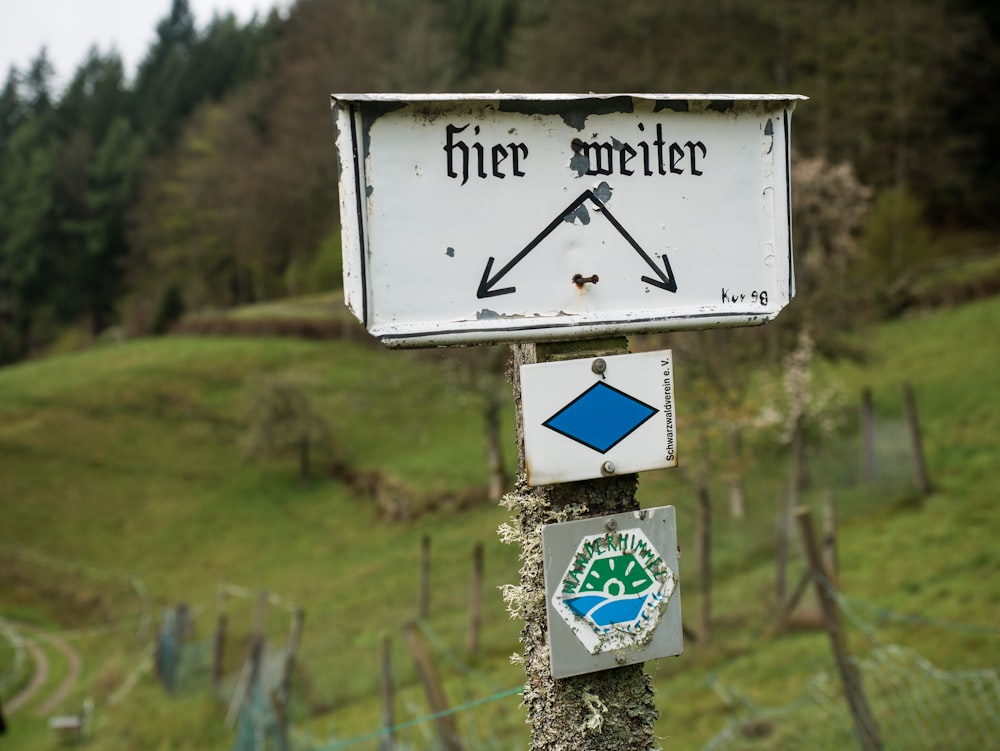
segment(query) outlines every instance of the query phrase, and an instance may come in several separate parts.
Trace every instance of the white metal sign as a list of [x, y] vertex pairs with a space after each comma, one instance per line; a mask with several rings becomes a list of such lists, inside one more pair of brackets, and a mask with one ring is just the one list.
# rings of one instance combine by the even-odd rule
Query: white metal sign
[[542, 534], [550, 660], [553, 677], [560, 678], [682, 653], [683, 645], [674, 507], [668, 506], [543, 526]]
[[525, 460], [527, 483], [533, 486], [596, 478], [676, 466], [677, 455], [673, 391], [673, 370], [670, 350], [525, 365], [520, 370]]
[[725, 325], [759, 324], [774, 317], [794, 294], [790, 231], [789, 191], [790, 115], [799, 96], [787, 95], [335, 95], [333, 99], [341, 170], [340, 191], [346, 302], [369, 331], [391, 347], [575, 338]]

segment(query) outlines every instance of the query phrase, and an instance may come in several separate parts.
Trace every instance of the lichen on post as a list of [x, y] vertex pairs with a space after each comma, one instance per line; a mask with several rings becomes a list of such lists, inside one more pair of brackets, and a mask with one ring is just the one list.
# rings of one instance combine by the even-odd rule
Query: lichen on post
[[652, 683], [640, 663], [558, 680], [550, 674], [541, 529], [546, 524], [638, 510], [636, 491], [638, 483], [636, 474], [554, 485], [528, 487], [525, 476], [519, 371], [520, 365], [564, 359], [622, 354], [628, 349], [625, 338], [568, 343], [513, 345], [512, 376], [516, 404], [520, 463], [518, 483], [514, 491], [505, 496], [502, 504], [512, 512], [512, 519], [500, 529], [503, 541], [521, 546], [521, 584], [504, 588], [504, 595], [510, 614], [525, 621], [521, 636], [524, 652], [514, 658], [524, 663], [526, 680], [523, 698], [531, 731], [530, 751], [598, 750], [603, 751], [650, 751], [658, 747], [653, 729], [658, 716]]

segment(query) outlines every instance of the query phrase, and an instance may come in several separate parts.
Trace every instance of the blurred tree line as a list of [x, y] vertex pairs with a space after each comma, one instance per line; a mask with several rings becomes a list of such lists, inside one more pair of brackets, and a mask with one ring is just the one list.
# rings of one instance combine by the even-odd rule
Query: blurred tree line
[[[136, 74], [129, 78], [117, 54], [91, 51], [63, 91], [54, 91], [53, 70], [43, 49], [24, 71], [12, 67], [0, 92], [0, 363], [44, 350], [67, 326], [96, 335], [117, 324], [136, 334], [163, 330], [184, 311], [212, 309], [335, 287], [340, 283], [336, 161], [327, 95], [334, 91], [580, 91], [804, 93], [812, 98], [796, 111], [795, 148], [831, 186], [844, 168], [874, 195], [875, 239], [894, 221], [998, 229], [1000, 102], [992, 95], [1000, 85], [1000, 6], [987, 0], [704, 0], [698, 3], [626, 0], [611, 4], [561, 0], [297, 0], [288, 11], [240, 24], [232, 15], [217, 17], [198, 30], [187, 0], [174, 0]], [[873, 271], [888, 280], [924, 249], [892, 239]], [[822, 238], [797, 237], [795, 242], [817, 245], [820, 269], [830, 249]]]

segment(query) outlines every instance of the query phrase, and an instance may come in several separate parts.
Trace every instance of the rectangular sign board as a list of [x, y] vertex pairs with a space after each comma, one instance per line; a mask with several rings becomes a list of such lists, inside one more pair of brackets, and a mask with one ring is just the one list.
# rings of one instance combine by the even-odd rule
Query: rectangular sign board
[[562, 678], [680, 654], [683, 650], [680, 586], [675, 510], [672, 505], [542, 526], [542, 538], [550, 665], [554, 678]]
[[520, 372], [526, 478], [529, 485], [534, 486], [605, 477], [677, 466], [677, 452], [671, 351], [659, 351], [523, 365]]
[[340, 193], [346, 303], [371, 333], [388, 346], [407, 347], [574, 338], [762, 323], [774, 317], [794, 295], [790, 223], [790, 120], [798, 95], [377, 95], [333, 95], [340, 169]]

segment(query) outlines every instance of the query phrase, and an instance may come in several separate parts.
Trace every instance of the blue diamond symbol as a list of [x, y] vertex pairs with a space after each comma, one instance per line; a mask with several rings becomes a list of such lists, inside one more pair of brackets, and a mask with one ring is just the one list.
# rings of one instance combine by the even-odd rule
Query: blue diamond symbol
[[658, 410], [631, 396], [602, 382], [598, 382], [581, 394], [542, 424], [548, 428], [603, 454], [611, 449], [653, 416]]

